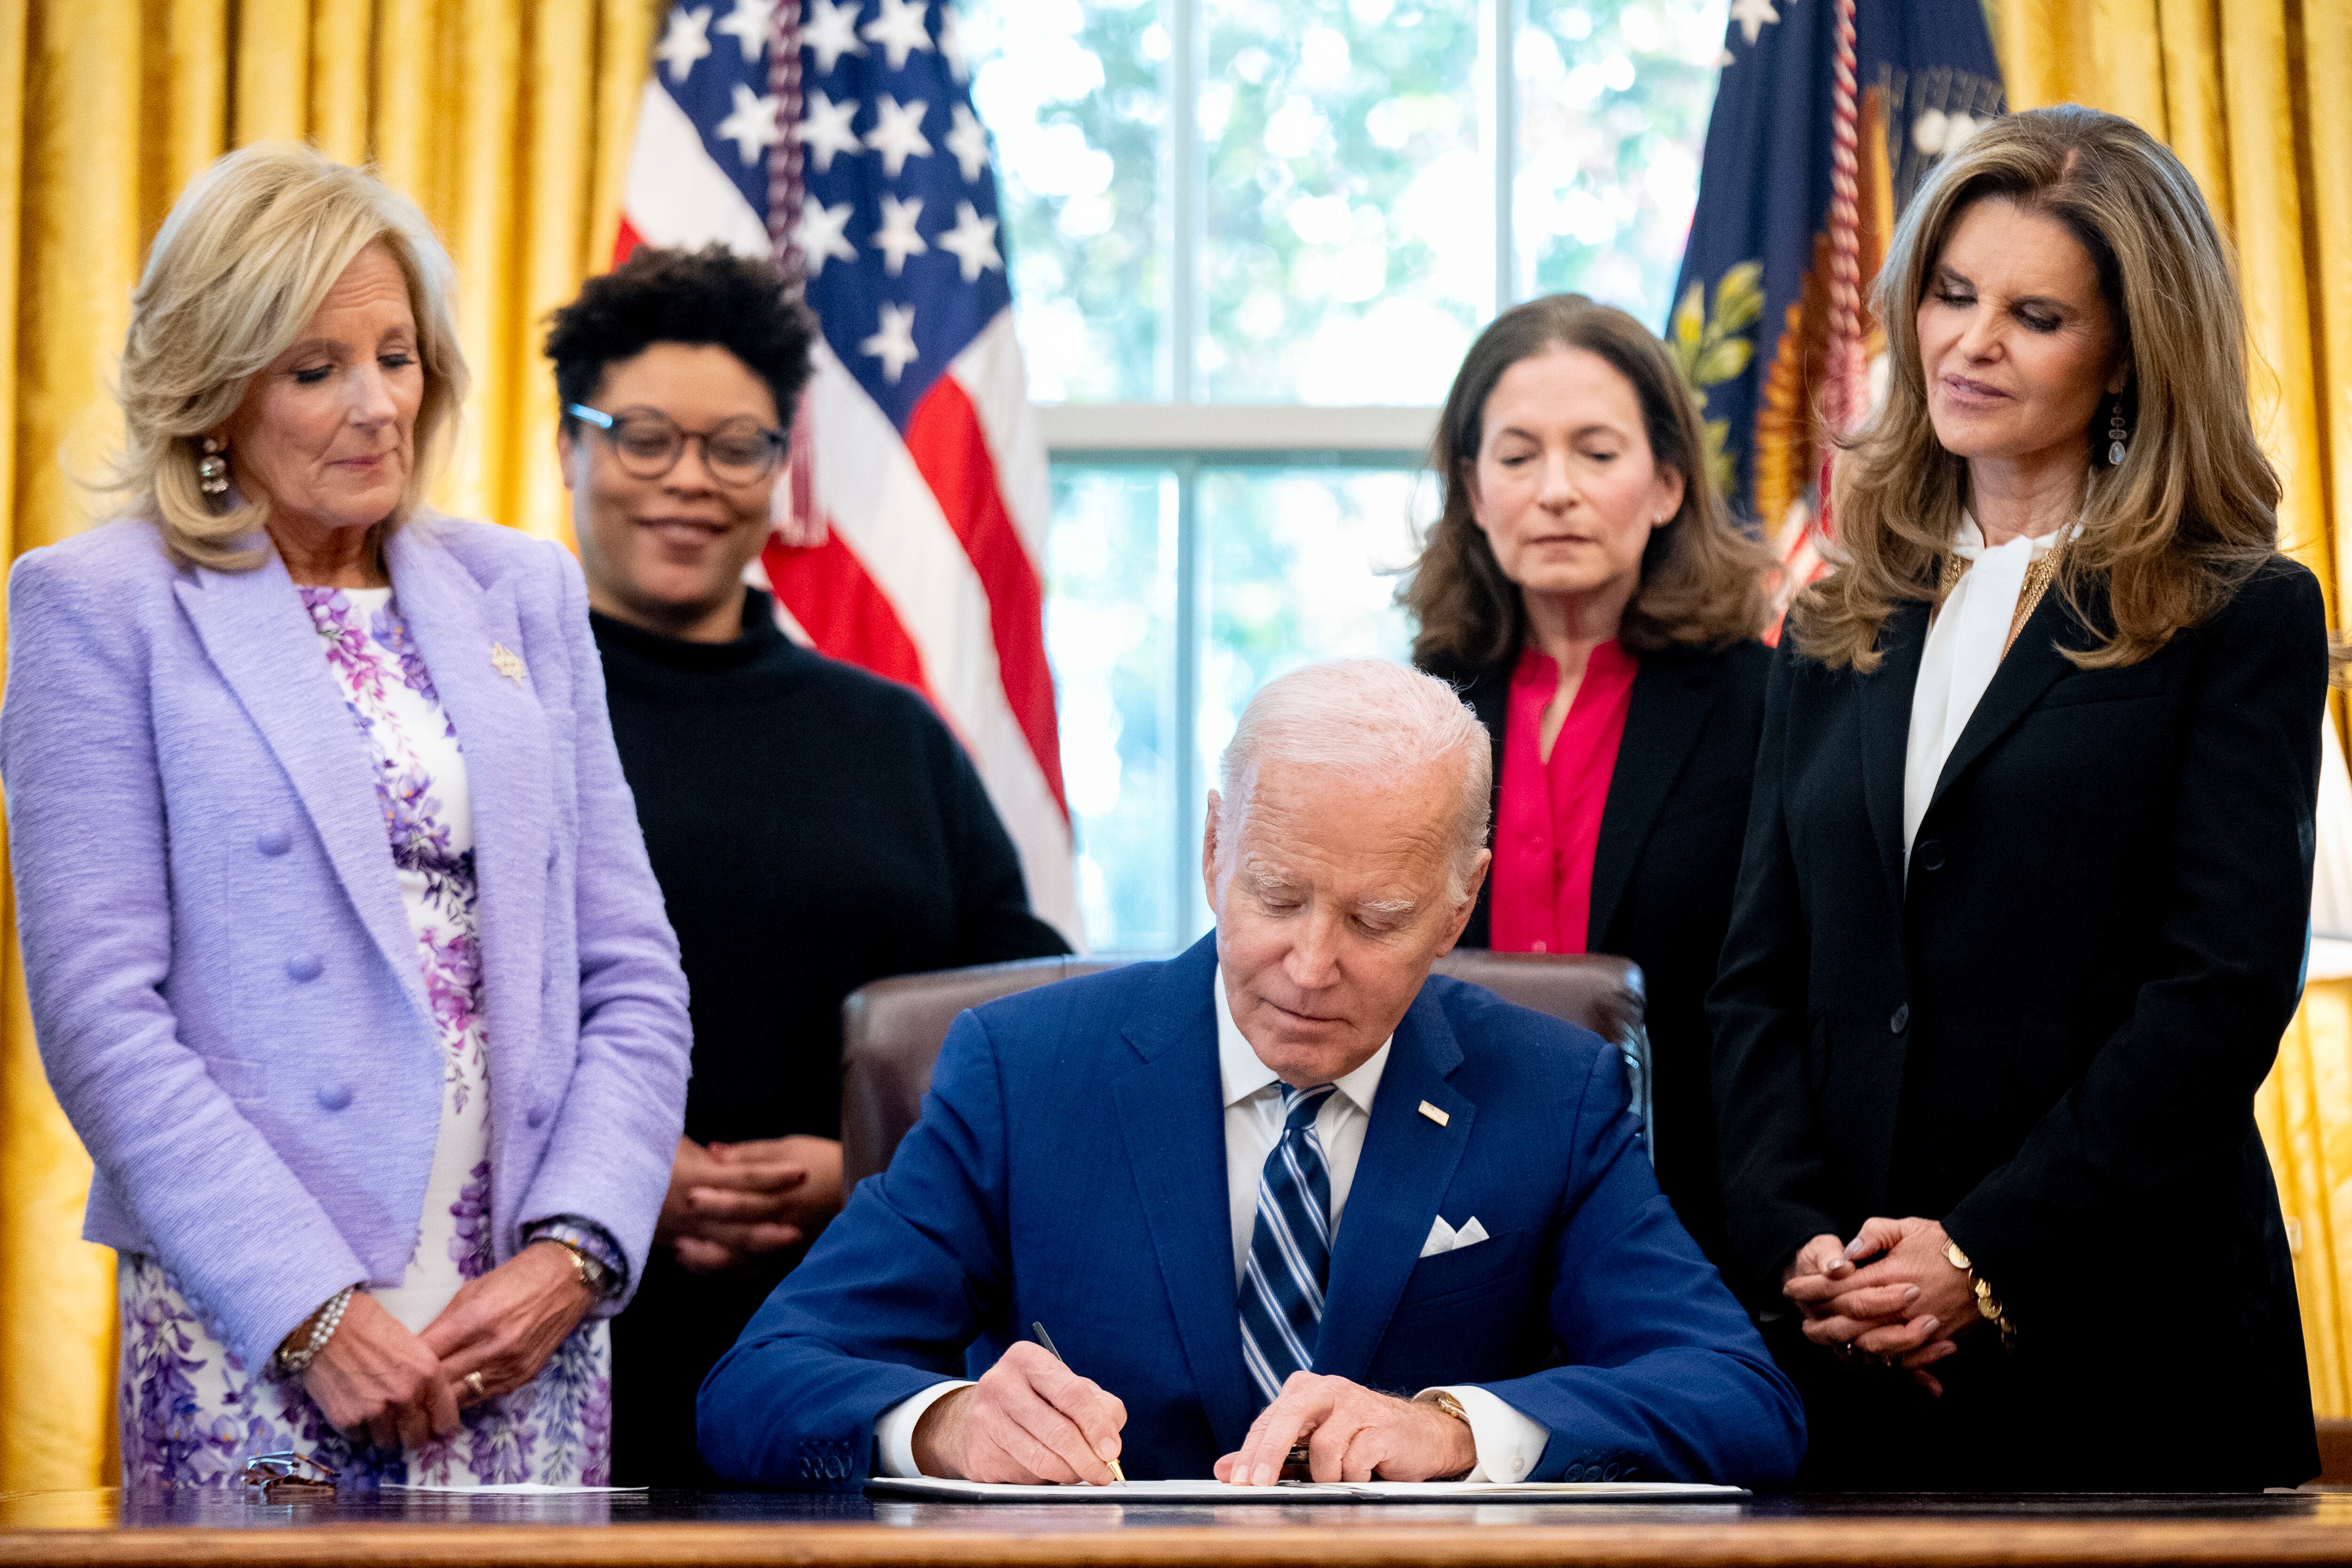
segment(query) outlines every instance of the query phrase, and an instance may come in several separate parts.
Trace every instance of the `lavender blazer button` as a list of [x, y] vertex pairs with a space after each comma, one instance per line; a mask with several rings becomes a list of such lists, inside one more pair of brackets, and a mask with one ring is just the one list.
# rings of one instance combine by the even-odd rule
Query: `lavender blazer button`
[[526, 1114], [527, 1124], [533, 1129], [542, 1128], [551, 1114], [551, 1107], [545, 1100], [533, 1101]]
[[353, 1100], [353, 1091], [349, 1085], [340, 1083], [321, 1087], [316, 1092], [317, 1104], [328, 1111], [339, 1111], [348, 1107]]
[[286, 962], [285, 969], [289, 977], [299, 983], [307, 983], [316, 979], [322, 973], [323, 962], [319, 954], [312, 952], [296, 954]]
[[291, 834], [283, 827], [272, 827], [261, 833], [256, 842], [257, 848], [266, 857], [276, 858], [285, 855], [291, 847]]

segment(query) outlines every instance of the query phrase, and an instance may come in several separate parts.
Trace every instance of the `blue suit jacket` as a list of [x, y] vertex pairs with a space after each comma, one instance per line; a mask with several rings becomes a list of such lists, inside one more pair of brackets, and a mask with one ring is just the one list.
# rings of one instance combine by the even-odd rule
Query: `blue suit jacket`
[[[1124, 1468], [1131, 1478], [1202, 1478], [1240, 1442], [1259, 1407], [1244, 1369], [1238, 1325], [1209, 937], [1180, 957], [1045, 987], [963, 1014], [949, 1034], [922, 1116], [884, 1174], [863, 1184], [799, 1269], [781, 1285], [704, 1384], [698, 1405], [700, 1451], [720, 1473], [740, 1480], [830, 1490], [857, 1488], [870, 1470], [873, 1423], [887, 1407], [946, 1377], [985, 1370], [1034, 1320], [1045, 1321], [1070, 1364], [1125, 1401]], [[1742, 1311], [1661, 1196], [1629, 1108], [1616, 1054], [1594, 1036], [1464, 984], [1431, 977], [1398, 1027], [1334, 1250], [1315, 1370], [1408, 1394], [1433, 1384], [1482, 1384], [1551, 1432], [1534, 1479], [1636, 1477], [1780, 1485], [1791, 1478], [1803, 1446], [1802, 1407]], [[1417, 1256], [1438, 1215], [1457, 1226], [1475, 1215], [1492, 1239], [1424, 1259]]]
[[[0, 731], [19, 931], [37, 1036], [51, 1084], [95, 1163], [84, 1236], [105, 1246], [157, 1255], [250, 1367], [343, 1284], [399, 1281], [415, 1246], [441, 1117], [443, 1058], [364, 746], [286, 567], [274, 552], [252, 571], [226, 573], [173, 563], [152, 523], [125, 520], [22, 556], [10, 574], [9, 663]], [[419, 515], [386, 541], [386, 563], [404, 613], [465, 751], [476, 825], [481, 956], [490, 1061], [492, 1223], [496, 1259], [511, 1257], [526, 1222], [570, 1213], [604, 1226], [640, 1275], [680, 1130], [690, 1039], [683, 974], [614, 747], [580, 569], [560, 547], [502, 528]], [[492, 663], [494, 644], [521, 658], [520, 681]]]

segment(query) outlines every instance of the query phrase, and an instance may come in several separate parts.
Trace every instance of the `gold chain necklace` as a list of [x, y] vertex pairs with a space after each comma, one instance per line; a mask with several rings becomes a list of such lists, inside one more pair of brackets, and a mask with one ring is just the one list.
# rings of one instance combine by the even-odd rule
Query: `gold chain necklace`
[[[2077, 527], [2069, 525], [2048, 551], [2038, 556], [2027, 567], [2002, 651], [2003, 660], [2013, 647], [2024, 625], [2037, 606], [2055, 574]], [[1946, 552], [1941, 564], [1938, 607], [1948, 601], [1972, 563], [1960, 556], [1956, 549]]]

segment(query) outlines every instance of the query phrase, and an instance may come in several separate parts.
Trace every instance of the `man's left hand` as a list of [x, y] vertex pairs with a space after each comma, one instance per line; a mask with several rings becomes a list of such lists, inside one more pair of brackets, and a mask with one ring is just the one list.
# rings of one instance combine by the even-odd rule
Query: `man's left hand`
[[1468, 1426], [1433, 1404], [1413, 1402], [1369, 1390], [1346, 1379], [1300, 1371], [1288, 1377], [1278, 1398], [1258, 1415], [1240, 1449], [1215, 1461], [1215, 1479], [1235, 1485], [1271, 1485], [1279, 1479], [1292, 1446], [1305, 1439], [1311, 1479], [1318, 1481], [1423, 1480], [1465, 1474], [1478, 1462], [1475, 1440]]
[[[526, 1247], [506, 1263], [463, 1285], [419, 1337], [440, 1360], [443, 1377], [450, 1384], [461, 1406], [497, 1397], [532, 1380], [594, 1301], [562, 1245], [543, 1240]], [[479, 1391], [466, 1381], [467, 1373], [478, 1372], [482, 1382]]]

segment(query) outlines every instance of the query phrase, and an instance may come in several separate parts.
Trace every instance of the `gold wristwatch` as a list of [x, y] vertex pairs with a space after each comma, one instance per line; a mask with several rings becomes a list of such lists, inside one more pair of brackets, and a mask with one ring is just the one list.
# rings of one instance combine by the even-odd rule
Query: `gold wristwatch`
[[604, 1265], [588, 1254], [585, 1249], [562, 1237], [551, 1234], [541, 1234], [536, 1240], [550, 1242], [562, 1248], [571, 1261], [579, 1282], [589, 1293], [593, 1300], [602, 1300], [606, 1292], [610, 1276]]
[[1987, 1280], [1978, 1274], [1970, 1259], [1958, 1243], [1948, 1239], [1944, 1256], [1952, 1266], [1969, 1275], [1971, 1280], [1976, 1308], [1979, 1315], [1998, 1329], [2004, 1352], [2014, 1352], [2016, 1338], [2016, 1328]]
[[[1473, 1433], [1474, 1457], [1475, 1453], [1475, 1435], [1467, 1412], [1456, 1396], [1443, 1388], [1435, 1388], [1417, 1396], [1414, 1402], [1433, 1405], [1461, 1423]], [[1472, 1466], [1454, 1476], [1435, 1479], [1457, 1479], [1476, 1468], [1477, 1460], [1474, 1458]]]

